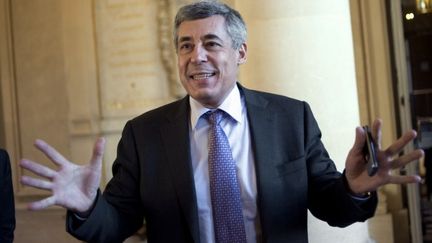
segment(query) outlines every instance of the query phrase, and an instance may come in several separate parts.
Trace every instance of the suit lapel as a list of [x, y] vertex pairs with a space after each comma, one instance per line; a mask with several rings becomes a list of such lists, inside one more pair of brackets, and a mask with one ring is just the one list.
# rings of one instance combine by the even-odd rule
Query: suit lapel
[[269, 101], [262, 97], [257, 95], [252, 91], [246, 89], [240, 86], [240, 88], [244, 95], [247, 109], [253, 149], [258, 179], [263, 179], [262, 176], [266, 176], [273, 163], [273, 152], [275, 147], [274, 141], [270, 139], [268, 134], [276, 130], [274, 121], [277, 114], [272, 113], [268, 106]]
[[274, 196], [272, 186], [275, 179], [274, 167], [275, 169], [275, 153], [276, 143], [269, 134], [277, 131], [275, 119], [277, 115], [268, 108], [269, 102], [262, 96], [258, 95], [252, 91], [245, 89], [240, 86], [245, 98], [251, 135], [251, 142], [254, 153], [256, 177], [257, 181], [257, 205], [259, 210], [263, 239], [267, 238], [267, 229], [266, 225], [270, 225], [271, 219], [267, 217], [272, 214], [272, 209], [270, 201]]
[[171, 173], [178, 198], [192, 236], [195, 242], [199, 242], [199, 232], [198, 215], [196, 195], [192, 170], [190, 152], [189, 129], [189, 106], [188, 97], [185, 97], [180, 103], [175, 111], [167, 115], [168, 122], [163, 126], [161, 128], [161, 134], [164, 142], [167, 158], [170, 165]]

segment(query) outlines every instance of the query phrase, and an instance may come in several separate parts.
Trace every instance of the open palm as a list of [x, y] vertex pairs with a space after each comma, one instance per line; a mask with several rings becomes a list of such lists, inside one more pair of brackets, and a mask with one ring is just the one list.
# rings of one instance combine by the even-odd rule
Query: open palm
[[100, 183], [101, 174], [102, 160], [104, 150], [105, 142], [104, 138], [99, 138], [95, 143], [92, 157], [88, 165], [79, 165], [72, 163], [66, 159], [52, 147], [42, 140], [36, 140], [35, 147], [45, 154], [54, 164], [58, 166], [58, 170], [54, 170], [39, 163], [23, 158], [20, 162], [20, 166], [48, 180], [26, 176], [22, 176], [21, 183], [28, 186], [51, 191], [52, 195], [42, 200], [33, 202], [28, 205], [29, 209], [34, 210], [39, 210], [53, 205], [57, 205], [76, 212], [85, 212], [91, 207], [96, 197], [98, 188]]

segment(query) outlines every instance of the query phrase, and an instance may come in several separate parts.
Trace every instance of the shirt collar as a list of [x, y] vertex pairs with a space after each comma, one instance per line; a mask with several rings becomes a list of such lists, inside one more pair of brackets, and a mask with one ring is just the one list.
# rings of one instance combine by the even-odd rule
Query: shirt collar
[[[225, 99], [221, 105], [217, 108], [224, 111], [230, 115], [233, 119], [240, 123], [241, 123], [242, 113], [242, 104], [240, 92], [236, 84], [229, 94]], [[192, 126], [190, 127], [195, 128], [197, 124], [200, 117], [205, 113], [211, 109], [205, 107], [196, 100], [190, 96], [189, 97], [191, 110], [191, 114], [190, 121]]]

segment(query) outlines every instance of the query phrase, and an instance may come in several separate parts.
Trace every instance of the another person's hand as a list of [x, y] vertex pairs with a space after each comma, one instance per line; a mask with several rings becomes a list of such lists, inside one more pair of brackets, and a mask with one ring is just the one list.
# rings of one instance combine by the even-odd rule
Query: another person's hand
[[375, 120], [372, 127], [372, 137], [373, 137], [377, 147], [376, 154], [379, 166], [377, 173], [373, 176], [369, 176], [367, 170], [367, 164], [363, 150], [366, 142], [366, 134], [361, 127], [356, 127], [356, 137], [355, 142], [347, 157], [346, 164], [345, 173], [349, 188], [354, 195], [362, 195], [368, 192], [375, 191], [381, 186], [387, 184], [398, 184], [417, 183], [421, 181], [421, 178], [417, 175], [393, 175], [392, 170], [401, 168], [408, 164], [421, 158], [424, 154], [423, 150], [419, 149], [410, 152], [401, 156], [398, 156], [405, 146], [411, 142], [416, 136], [416, 132], [412, 130], [405, 133], [397, 140], [386, 149], [382, 151], [381, 144], [381, 132], [382, 120]]
[[91, 207], [97, 195], [97, 191], [99, 187], [101, 175], [102, 159], [104, 150], [105, 142], [104, 138], [99, 138], [95, 143], [91, 160], [88, 165], [79, 165], [72, 163], [66, 159], [52, 147], [44, 141], [40, 140], [35, 140], [35, 147], [45, 154], [54, 164], [58, 166], [57, 170], [54, 170], [38, 163], [27, 159], [20, 160], [20, 166], [48, 180], [39, 179], [27, 176], [22, 176], [21, 183], [28, 186], [51, 191], [52, 195], [42, 200], [33, 202], [28, 205], [29, 209], [34, 210], [39, 210], [53, 205], [57, 205], [78, 213], [82, 213], [88, 211]]

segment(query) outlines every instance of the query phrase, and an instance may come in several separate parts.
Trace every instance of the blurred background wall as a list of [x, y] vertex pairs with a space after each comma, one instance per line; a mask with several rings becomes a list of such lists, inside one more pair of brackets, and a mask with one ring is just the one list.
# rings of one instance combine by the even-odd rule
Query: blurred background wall
[[[55, 167], [31, 145], [36, 138], [45, 139], [69, 159], [77, 163], [88, 163], [95, 139], [100, 136], [108, 138], [104, 161], [102, 189], [111, 176], [111, 164], [115, 157], [116, 147], [123, 126], [128, 119], [185, 95], [178, 81], [176, 70], [176, 58], [171, 39], [171, 31], [173, 16], [180, 5], [190, 1], [182, 0], [0, 0], [0, 146], [7, 149], [12, 158], [18, 218], [17, 242], [25, 242], [25, 228], [30, 228], [24, 222], [29, 212], [25, 211], [26, 202], [47, 196], [47, 192], [21, 186], [18, 178], [26, 173], [17, 164], [20, 158], [29, 158]], [[384, 120], [383, 147], [387, 146], [405, 130], [415, 126], [417, 120], [411, 114], [412, 94], [418, 95], [415, 111], [424, 112], [422, 117], [427, 117], [430, 102], [424, 92], [430, 92], [430, 53], [406, 63], [405, 45], [397, 46], [411, 38], [407, 50], [412, 58], [417, 53], [425, 53], [421, 47], [415, 51], [420, 38], [415, 34], [418, 29], [427, 33], [427, 21], [422, 21], [423, 29], [406, 19], [405, 14], [413, 13], [416, 19], [428, 19], [428, 1], [342, 0], [299, 1], [287, 0], [264, 1], [259, 0], [232, 0], [226, 2], [240, 11], [248, 25], [248, 61], [241, 69], [239, 80], [247, 87], [281, 94], [307, 101], [315, 114], [323, 134], [323, 140], [339, 170], [343, 170], [346, 156], [354, 141], [355, 126], [370, 124], [377, 116]], [[309, 222], [310, 242], [422, 242], [421, 218], [409, 216], [420, 214], [421, 188], [407, 188], [399, 186], [389, 186], [380, 191], [380, 204], [376, 216], [366, 223], [356, 224], [344, 229], [332, 228], [312, 217]], [[60, 236], [74, 242], [64, 231], [64, 211], [53, 208], [52, 226], [39, 229], [40, 242], [44, 242], [44, 232], [60, 232]], [[413, 79], [409, 68], [412, 63], [417, 63], [422, 75], [420, 86], [410, 85]], [[417, 165], [412, 171], [419, 171]], [[403, 115], [410, 118], [402, 120]]]

